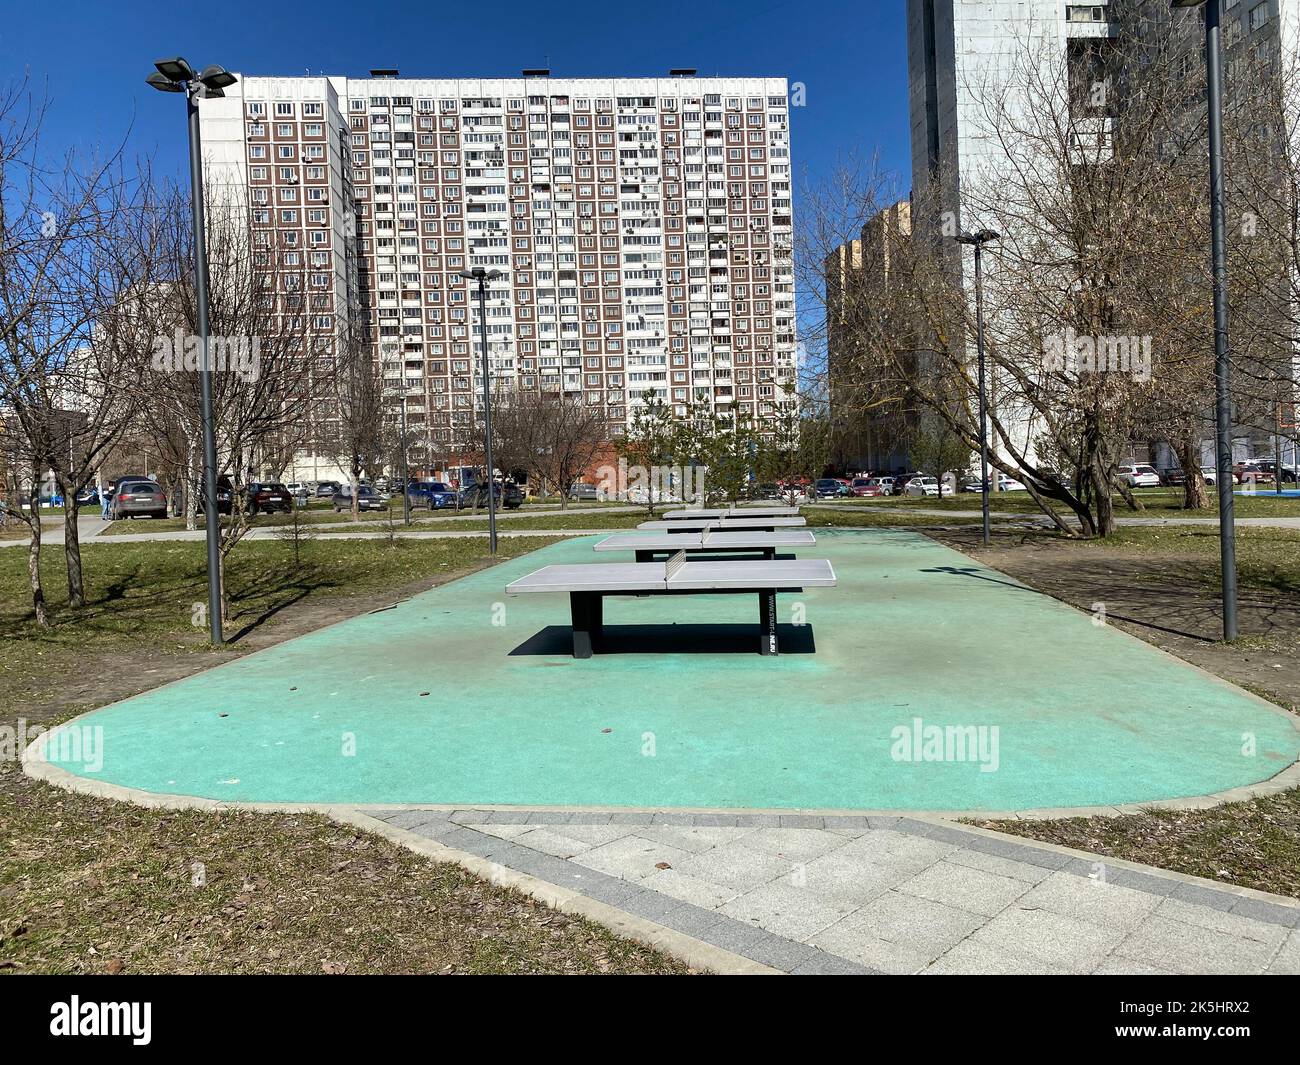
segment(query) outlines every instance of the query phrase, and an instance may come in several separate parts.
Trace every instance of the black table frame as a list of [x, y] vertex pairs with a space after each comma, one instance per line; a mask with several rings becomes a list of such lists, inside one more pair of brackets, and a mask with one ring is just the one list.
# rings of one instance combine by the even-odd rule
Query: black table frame
[[759, 654], [766, 656], [778, 655], [776, 597], [778, 593], [802, 593], [803, 587], [781, 587], [705, 589], [610, 590], [570, 591], [570, 599], [573, 640], [573, 657], [581, 659], [590, 658], [595, 650], [599, 650], [603, 631], [603, 599], [608, 596], [625, 596], [731, 594], [757, 595], [759, 604]]

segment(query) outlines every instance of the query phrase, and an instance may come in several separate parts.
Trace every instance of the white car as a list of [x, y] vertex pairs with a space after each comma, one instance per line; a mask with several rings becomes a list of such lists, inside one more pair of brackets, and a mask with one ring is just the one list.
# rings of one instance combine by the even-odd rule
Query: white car
[[656, 504], [669, 503], [683, 503], [679, 492], [675, 491], [665, 492], [657, 488], [647, 488], [641, 485], [634, 485], [626, 490], [624, 497], [625, 501], [637, 505], [646, 505], [652, 502]]
[[1117, 470], [1117, 478], [1131, 488], [1159, 487], [1161, 482], [1158, 474], [1152, 466], [1145, 464], [1129, 464], [1119, 466]]
[[[1025, 484], [1004, 474], [999, 474], [992, 482], [994, 492], [1027, 491]], [[975, 478], [964, 483], [962, 487], [963, 491], [974, 493], [981, 493], [983, 482]]]
[[934, 476], [914, 476], [906, 485], [903, 492], [904, 495], [914, 497], [952, 495], [952, 488], [946, 484], [941, 484]]

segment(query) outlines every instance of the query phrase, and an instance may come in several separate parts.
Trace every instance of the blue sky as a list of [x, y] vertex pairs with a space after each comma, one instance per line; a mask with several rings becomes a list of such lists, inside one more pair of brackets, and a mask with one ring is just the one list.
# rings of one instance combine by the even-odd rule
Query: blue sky
[[832, 171], [841, 156], [878, 154], [884, 166], [906, 174], [908, 163], [905, 30], [902, 0], [753, 0], [748, 4], [679, 0], [641, 4], [501, 0], [494, 4], [429, 2], [226, 0], [195, 4], [109, 0], [63, 0], [56, 5], [11, 5], [0, 25], [0, 79], [29, 73], [35, 87], [47, 90], [52, 106], [44, 129], [49, 149], [117, 142], [129, 128], [132, 152], [153, 156], [161, 173], [183, 175], [184, 145], [183, 107], [178, 97], [164, 97], [142, 84], [155, 58], [180, 53], [196, 65], [216, 63], [250, 74], [322, 73], [364, 76], [370, 67], [396, 67], [409, 76], [516, 76], [523, 67], [549, 66], [556, 76], [665, 75], [670, 67], [696, 67], [701, 74], [784, 76], [807, 85], [807, 105], [792, 112], [792, 147], [798, 187], [805, 167], [813, 180]]

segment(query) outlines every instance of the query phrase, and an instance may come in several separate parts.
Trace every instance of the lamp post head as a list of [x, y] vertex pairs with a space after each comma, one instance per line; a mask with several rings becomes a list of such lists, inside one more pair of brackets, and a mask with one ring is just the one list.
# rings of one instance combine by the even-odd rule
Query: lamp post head
[[187, 91], [193, 96], [212, 98], [224, 97], [224, 90], [237, 82], [237, 77], [216, 64], [206, 67], [198, 74], [183, 57], [173, 57], [156, 61], [157, 72], [149, 75], [146, 79], [147, 84], [160, 91], [178, 93]]
[[237, 80], [236, 76], [217, 64], [205, 67], [197, 79], [211, 90], [220, 90], [235, 84]]
[[158, 72], [166, 79], [173, 82], [185, 82], [193, 80], [196, 76], [193, 69], [184, 58], [178, 56], [158, 60], [154, 63]]
[[178, 82], [172, 81], [160, 73], [156, 72], [150, 74], [146, 79], [147, 84], [159, 91], [173, 93], [180, 93], [184, 91], [182, 85]]
[[481, 284], [486, 281], [490, 281], [499, 279], [504, 276], [503, 272], [499, 270], [493, 270], [489, 271], [482, 267], [475, 267], [472, 271], [460, 271], [458, 276], [467, 280], [477, 281]]
[[978, 247], [988, 242], [1000, 239], [1000, 234], [988, 228], [971, 232], [959, 234], [954, 238], [957, 242]]

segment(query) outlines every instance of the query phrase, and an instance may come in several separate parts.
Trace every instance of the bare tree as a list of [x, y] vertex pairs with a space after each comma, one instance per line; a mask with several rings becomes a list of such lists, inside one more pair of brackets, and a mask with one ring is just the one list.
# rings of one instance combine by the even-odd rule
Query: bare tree
[[561, 394], [542, 390], [512, 389], [494, 402], [494, 459], [502, 470], [522, 468], [542, 486], [551, 485], [559, 492], [562, 509], [566, 508], [570, 486], [582, 473], [593, 465], [606, 443], [606, 422], [602, 409]]
[[[1109, 535], [1115, 527], [1111, 492], [1127, 493], [1115, 473], [1135, 437], [1159, 423], [1185, 454], [1209, 398], [1204, 325], [1208, 275], [1205, 258], [1192, 254], [1207, 230], [1201, 226], [1204, 182], [1197, 129], [1187, 125], [1186, 90], [1161, 63], [1143, 69], [1142, 92], [1118, 93], [1114, 83], [1129, 70], [1114, 57], [1138, 55], [1134, 41], [1100, 41], [1096, 54], [1061, 54], [1027, 34], [1007, 66], [967, 88], [974, 103], [971, 125], [983, 137], [985, 165], [963, 172], [960, 205], [923, 189], [911, 204], [914, 238], [889, 250], [892, 282], [877, 298], [836, 304], [838, 331], [850, 337], [839, 372], [868, 392], [883, 381], [888, 402], [915, 409], [928, 430], [954, 434], [969, 451], [978, 447], [973, 300], [953, 237], [963, 229], [992, 228], [1001, 239], [985, 246], [984, 302], [989, 404], [990, 458], [994, 468], [1019, 479], [1063, 531], [1074, 533], [1060, 507], [1089, 535]], [[857, 234], [825, 223], [826, 217], [870, 218], [887, 205], [876, 199], [882, 181], [859, 182], [859, 200], [837, 188], [821, 191], [803, 263], [821, 272], [836, 239]], [[943, 191], [954, 185], [940, 172], [928, 186]], [[877, 253], [864, 239], [863, 255]]]
[[[161, 263], [160, 242], [150, 215], [152, 183], [147, 169], [128, 170], [118, 150], [81, 155], [69, 151], [51, 165], [45, 159], [39, 134], [44, 110], [18, 85], [0, 94], [0, 401], [10, 412], [9, 429], [26, 442], [20, 450], [35, 482], [51, 470], [64, 501], [64, 542], [69, 606], [84, 606], [84, 581], [77, 527], [77, 496], [127, 427], [141, 400], [137, 387], [154, 307], [147, 293]], [[39, 583], [40, 526], [38, 493], [32, 496], [33, 599], [44, 602]]]
[[[267, 468], [282, 468], [283, 456], [310, 440], [326, 419], [336, 361], [335, 313], [327, 288], [318, 292], [302, 249], [278, 242], [270, 226], [254, 225], [246, 206], [234, 201], [211, 200], [206, 204], [214, 426], [217, 434], [217, 475], [230, 478], [231, 516], [220, 524], [222, 566], [251, 526], [243, 486]], [[168, 459], [186, 472], [187, 511], [193, 515], [201, 500], [201, 350], [198, 339], [189, 207], [183, 194], [170, 198], [165, 211], [170, 279], [162, 286], [172, 330], [157, 335], [145, 382], [152, 402], [146, 407], [161, 446], [181, 450]], [[223, 613], [230, 612], [223, 579]], [[206, 521], [220, 521], [220, 515], [205, 515]]]
[[334, 417], [328, 430], [333, 442], [332, 452], [348, 473], [353, 521], [359, 519], [359, 488], [363, 472], [373, 474], [387, 446], [385, 422], [388, 407], [380, 363], [375, 359], [366, 334], [341, 314], [339, 318], [339, 356], [334, 369], [333, 384]]

